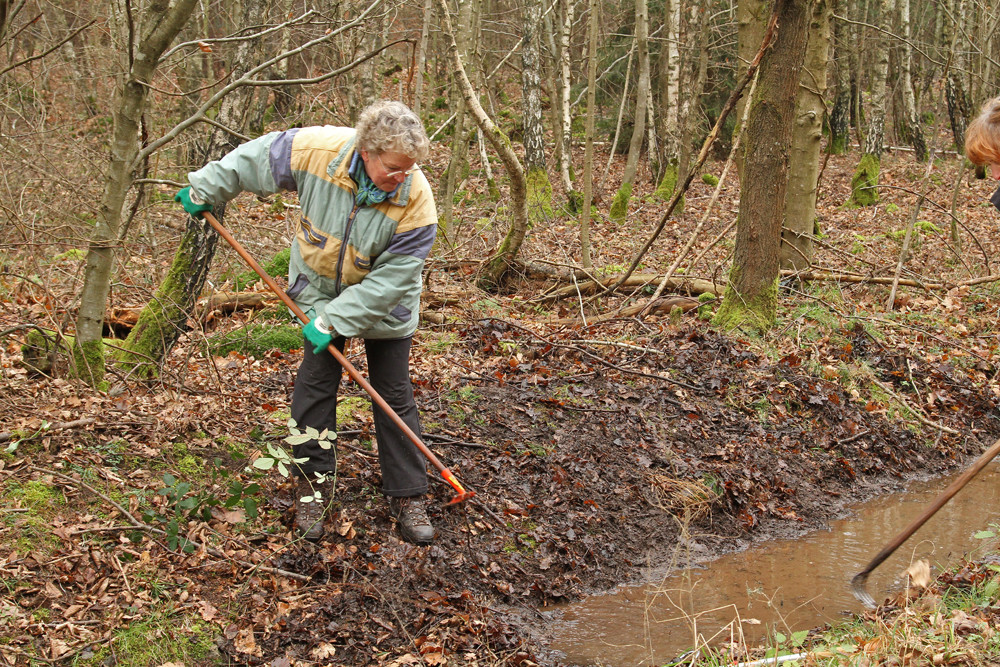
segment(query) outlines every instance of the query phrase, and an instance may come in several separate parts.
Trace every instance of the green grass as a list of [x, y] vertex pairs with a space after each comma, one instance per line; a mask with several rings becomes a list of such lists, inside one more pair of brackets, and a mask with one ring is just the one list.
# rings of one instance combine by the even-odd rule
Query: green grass
[[164, 605], [147, 617], [115, 630], [112, 635], [110, 645], [105, 645], [90, 658], [74, 660], [73, 665], [104, 665], [108, 659], [121, 667], [146, 667], [170, 662], [191, 665], [223, 664], [218, 659], [214, 639], [214, 631], [209, 624], [193, 617], [177, 613]]

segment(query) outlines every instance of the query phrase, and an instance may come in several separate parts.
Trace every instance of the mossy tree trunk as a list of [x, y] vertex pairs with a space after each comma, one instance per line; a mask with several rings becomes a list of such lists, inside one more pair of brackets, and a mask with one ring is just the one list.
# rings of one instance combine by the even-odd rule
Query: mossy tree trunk
[[648, 10], [646, 0], [635, 0], [635, 36], [638, 66], [633, 130], [621, 185], [611, 207], [610, 218], [614, 221], [623, 220], [627, 214], [628, 204], [630, 200], [637, 171], [645, 133], [647, 102], [650, 84], [650, 73], [648, 39]]
[[[848, 60], [851, 46], [848, 42], [848, 31], [841, 20], [833, 21], [834, 84], [833, 101], [829, 124], [830, 135], [827, 148], [827, 152], [832, 155], [846, 154], [849, 142], [850, 94], [850, 70]], [[843, 3], [847, 6], [839, 5], [841, 12], [849, 12], [855, 3]]]
[[[166, 277], [140, 315], [137, 323], [122, 345], [119, 361], [126, 369], [140, 377], [153, 377], [166, 355], [186, 328], [186, 322], [199, 295], [204, 288], [217, 245], [218, 235], [206, 221], [188, 216], [187, 225]], [[246, 86], [235, 89], [222, 99], [216, 122], [239, 133], [246, 127], [255, 88]], [[234, 78], [242, 77], [260, 62], [260, 41], [259, 37], [241, 41], [230, 65]], [[240, 142], [235, 135], [214, 125], [203, 152], [203, 160], [219, 159]], [[273, 0], [243, 0], [241, 17], [242, 25], [249, 29], [264, 22]], [[224, 220], [225, 204], [214, 207], [213, 212], [220, 221]]]
[[744, 326], [763, 331], [773, 325], [776, 315], [782, 216], [774, 214], [784, 208], [789, 160], [788, 154], [794, 118], [795, 103], [805, 51], [812, 4], [812, 0], [776, 0], [774, 8], [779, 28], [778, 37], [761, 61], [760, 76], [748, 116], [744, 161], [734, 258], [725, 295], [713, 323], [727, 329]]
[[912, 67], [913, 52], [911, 42], [910, 0], [896, 0], [898, 4], [898, 11], [902, 43], [899, 49], [900, 86], [903, 105], [903, 133], [907, 142], [914, 148], [915, 156], [918, 161], [925, 162], [928, 158], [928, 149], [917, 110], [916, 97], [913, 86]]
[[869, 122], [864, 144], [864, 152], [852, 178], [852, 193], [847, 205], [854, 206], [868, 206], [879, 202], [878, 188], [881, 156], [884, 139], [888, 77], [889, 44], [887, 36], [890, 32], [890, 21], [889, 0], [878, 0], [879, 28], [871, 37], [875, 42], [875, 66], [873, 75]]
[[521, 53], [522, 66], [523, 142], [525, 150], [525, 161], [528, 215], [529, 226], [552, 218], [552, 187], [546, 171], [545, 145], [543, 121], [541, 81], [541, 66], [538, 29], [541, 24], [541, 0], [529, 0], [525, 3]]
[[[148, 92], [161, 55], [178, 34], [192, 12], [197, 0], [178, 0], [170, 4], [164, 0], [155, 0], [130, 9], [128, 14], [110, 11], [116, 41], [124, 47], [120, 52], [123, 60], [123, 75], [116, 89], [116, 104], [110, 160], [97, 213], [97, 225], [90, 240], [76, 326], [77, 337], [74, 349], [75, 373], [89, 383], [96, 385], [103, 381], [105, 369], [102, 334], [115, 253], [120, 244], [122, 213], [128, 192], [132, 185], [139, 148], [140, 129], [146, 106]], [[124, 46], [135, 44], [132, 50]]]
[[511, 212], [511, 222], [509, 230], [492, 255], [483, 265], [477, 284], [482, 290], [495, 291], [501, 287], [527, 234], [528, 222], [525, 171], [513, 150], [509, 139], [495, 124], [485, 112], [467, 75], [456, 41], [446, 0], [437, 0], [441, 14], [444, 35], [450, 60], [454, 67], [457, 82], [470, 112], [486, 138], [499, 155], [510, 176]]
[[782, 269], [802, 269], [810, 266], [813, 256], [813, 244], [816, 222], [816, 196], [825, 109], [824, 97], [826, 92], [830, 30], [832, 12], [829, 0], [815, 0], [810, 20], [805, 58], [797, 97], [790, 155], [787, 192], [785, 198], [780, 264]]

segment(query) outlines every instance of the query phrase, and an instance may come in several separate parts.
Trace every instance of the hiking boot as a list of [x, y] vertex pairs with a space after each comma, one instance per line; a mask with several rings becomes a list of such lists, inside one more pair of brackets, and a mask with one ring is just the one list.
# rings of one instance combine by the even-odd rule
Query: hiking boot
[[390, 514], [398, 521], [399, 531], [403, 539], [414, 544], [423, 545], [429, 544], [435, 536], [435, 531], [427, 514], [426, 508], [427, 502], [421, 495], [412, 497], [389, 497]]
[[[329, 494], [332, 485], [328, 482], [311, 482], [304, 479], [297, 482], [295, 490], [295, 501], [296, 513], [294, 527], [299, 536], [311, 542], [319, 541], [324, 533], [324, 517], [326, 505], [329, 501]], [[310, 502], [303, 502], [302, 498], [311, 498]], [[317, 491], [321, 494], [321, 498], [316, 498]]]

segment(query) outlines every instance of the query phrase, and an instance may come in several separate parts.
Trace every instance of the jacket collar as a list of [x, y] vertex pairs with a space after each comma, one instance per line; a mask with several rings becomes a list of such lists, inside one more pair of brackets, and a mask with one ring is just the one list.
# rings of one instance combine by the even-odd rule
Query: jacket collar
[[[359, 151], [355, 149], [355, 137], [352, 136], [328, 165], [327, 170], [328, 176], [346, 186], [353, 191], [357, 191], [357, 185], [350, 173], [354, 169], [356, 164], [363, 162]], [[413, 182], [414, 174], [410, 174], [396, 188], [385, 201], [398, 206], [406, 206], [408, 201]]]

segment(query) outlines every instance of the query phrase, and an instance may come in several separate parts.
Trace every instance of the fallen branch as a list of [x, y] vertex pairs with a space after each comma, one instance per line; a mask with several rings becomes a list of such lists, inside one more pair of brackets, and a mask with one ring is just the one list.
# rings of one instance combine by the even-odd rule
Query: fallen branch
[[16, 438], [22, 441], [33, 439], [57, 430], [80, 428], [86, 426], [96, 423], [96, 418], [92, 417], [88, 417], [77, 420], [52, 424], [44, 428], [40, 427], [33, 433], [26, 435], [21, 435], [17, 432], [6, 432], [0, 433], [0, 443], [5, 443]]
[[581, 324], [585, 326], [612, 320], [638, 316], [645, 316], [657, 314], [669, 314], [675, 308], [680, 308], [683, 313], [698, 308], [699, 300], [688, 297], [668, 297], [629, 306], [618, 311], [586, 319], [580, 318], [566, 318], [549, 321], [548, 323], [563, 325]]

